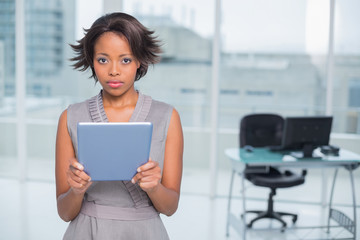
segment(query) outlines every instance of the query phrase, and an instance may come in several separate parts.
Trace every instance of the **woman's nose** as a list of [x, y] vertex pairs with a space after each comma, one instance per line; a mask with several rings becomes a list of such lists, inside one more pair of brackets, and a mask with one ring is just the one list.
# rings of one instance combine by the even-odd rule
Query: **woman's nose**
[[112, 64], [109, 70], [109, 75], [112, 76], [120, 75], [120, 70], [119, 66], [115, 63], [113, 64]]

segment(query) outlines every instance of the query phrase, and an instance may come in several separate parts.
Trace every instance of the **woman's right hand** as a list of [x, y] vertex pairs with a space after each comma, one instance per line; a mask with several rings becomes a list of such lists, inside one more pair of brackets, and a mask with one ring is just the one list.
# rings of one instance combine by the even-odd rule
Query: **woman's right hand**
[[85, 173], [83, 165], [82, 165], [78, 162], [76, 158], [71, 158], [69, 161], [69, 167], [67, 171], [67, 181], [70, 187], [74, 192], [75, 193], [80, 194], [84, 194], [86, 191], [90, 186], [92, 184], [90, 176]]

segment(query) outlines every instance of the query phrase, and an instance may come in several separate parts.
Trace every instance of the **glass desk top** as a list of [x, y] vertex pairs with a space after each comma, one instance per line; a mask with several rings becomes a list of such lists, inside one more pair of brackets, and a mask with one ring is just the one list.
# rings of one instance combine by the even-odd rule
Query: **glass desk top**
[[360, 155], [341, 148], [338, 156], [330, 155], [325, 155], [321, 153], [319, 149], [315, 149], [314, 152], [320, 158], [306, 158], [298, 159], [290, 155], [290, 151], [272, 151], [267, 148], [253, 148], [252, 152], [248, 152], [247, 150], [240, 148], [230, 148], [225, 150], [225, 154], [230, 158], [233, 163], [238, 163], [256, 166], [256, 165], [287, 166], [324, 166], [328, 165], [335, 166], [352, 166], [356, 168], [360, 163]]

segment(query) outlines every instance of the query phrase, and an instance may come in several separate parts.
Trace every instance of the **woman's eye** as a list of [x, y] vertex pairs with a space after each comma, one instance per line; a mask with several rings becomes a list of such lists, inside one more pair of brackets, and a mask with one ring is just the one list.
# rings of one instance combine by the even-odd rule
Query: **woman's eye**
[[122, 62], [125, 64], [127, 64], [131, 63], [131, 59], [129, 58], [124, 58]]
[[99, 58], [98, 61], [100, 64], [106, 63], [108, 61], [104, 58]]

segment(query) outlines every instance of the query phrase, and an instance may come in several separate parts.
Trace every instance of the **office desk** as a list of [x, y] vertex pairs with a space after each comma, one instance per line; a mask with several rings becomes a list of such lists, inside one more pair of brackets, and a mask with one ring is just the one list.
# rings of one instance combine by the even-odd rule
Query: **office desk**
[[[299, 160], [288, 155], [290, 152], [274, 152], [264, 148], [256, 148], [251, 152], [245, 151], [247, 150], [236, 148], [225, 149], [225, 154], [231, 160], [232, 168], [228, 206], [226, 232], [229, 236], [229, 227], [232, 226], [240, 233], [239, 224], [240, 221], [230, 212], [234, 177], [236, 173], [240, 174], [242, 178], [241, 188], [243, 211], [242, 231], [243, 239], [246, 240], [246, 216], [245, 177], [244, 171], [246, 166], [253, 171], [266, 172], [271, 166], [276, 167], [299, 168], [324, 168], [329, 167], [336, 168], [333, 180], [332, 185], [329, 203], [329, 214], [327, 228], [328, 232], [330, 229], [330, 220], [333, 220], [353, 234], [355, 240], [356, 238], [356, 210], [355, 189], [354, 185], [353, 172], [360, 164], [360, 155], [354, 153], [343, 149], [340, 150], [339, 156], [323, 156], [318, 149], [314, 152], [322, 157], [320, 158], [303, 159]], [[341, 212], [332, 208], [332, 203], [334, 192], [334, 190], [338, 169], [342, 167], [348, 170], [351, 182], [353, 209], [353, 219], [351, 219]]]

